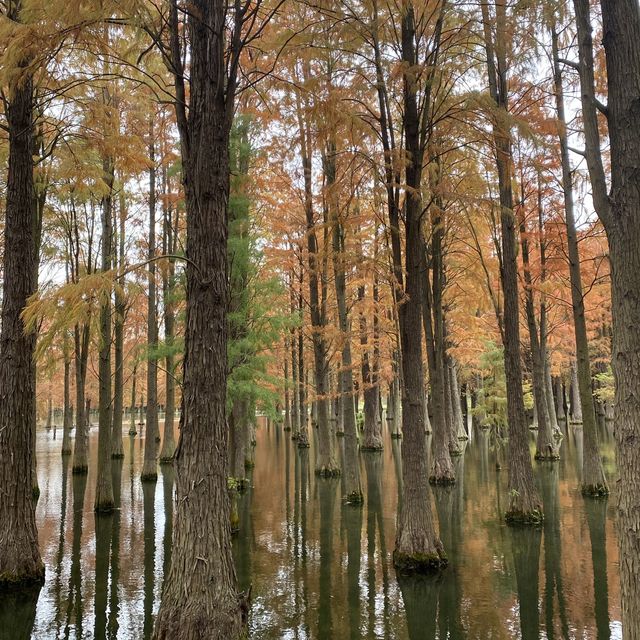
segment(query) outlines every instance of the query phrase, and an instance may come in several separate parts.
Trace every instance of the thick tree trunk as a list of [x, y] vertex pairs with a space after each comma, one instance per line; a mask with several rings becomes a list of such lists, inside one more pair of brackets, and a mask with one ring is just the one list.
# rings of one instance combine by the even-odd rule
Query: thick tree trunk
[[[99, 388], [98, 411], [99, 415], [98, 436], [98, 458], [96, 488], [94, 507], [96, 512], [111, 512], [114, 507], [111, 467], [112, 441], [112, 410], [111, 355], [112, 341], [111, 318], [111, 290], [108, 295], [104, 295], [100, 302], [99, 323], [100, 342], [99, 355]], [[102, 199], [102, 271], [106, 274], [112, 267], [112, 194], [114, 175], [113, 164], [108, 160], [103, 163], [104, 178], [109, 192]]]
[[404, 116], [407, 158], [406, 175], [407, 190], [405, 204], [405, 248], [406, 270], [405, 298], [399, 310], [400, 337], [403, 373], [402, 412], [403, 439], [402, 452], [403, 482], [402, 497], [397, 521], [396, 544], [393, 557], [395, 567], [399, 572], [420, 573], [437, 571], [447, 563], [443, 547], [435, 531], [430, 501], [425, 498], [429, 494], [426, 441], [424, 422], [424, 383], [422, 357], [422, 313], [421, 304], [422, 286], [423, 242], [421, 230], [422, 203], [420, 197], [423, 149], [420, 144], [416, 78], [408, 68], [416, 64], [414, 11], [412, 4], [404, 7], [402, 21], [402, 57], [406, 65], [403, 76]]
[[141, 476], [142, 481], [157, 481], [157, 460], [159, 435], [158, 412], [157, 377], [158, 370], [156, 353], [158, 344], [158, 335], [156, 297], [156, 243], [155, 238], [156, 210], [156, 191], [155, 143], [154, 138], [153, 123], [150, 127], [149, 158], [151, 165], [149, 171], [149, 218], [148, 241], [148, 295], [147, 318], [147, 347], [148, 351], [147, 368], [147, 401], [144, 461]]
[[614, 417], [617, 460], [620, 477], [617, 489], [618, 539], [620, 553], [620, 574], [622, 597], [622, 625], [626, 640], [638, 640], [640, 636], [640, 491], [640, 325], [637, 318], [640, 307], [640, 175], [640, 40], [640, 8], [636, 0], [601, 0], [603, 23], [603, 40], [605, 49], [608, 80], [608, 114], [611, 160], [611, 190], [603, 220], [609, 240], [612, 281], [612, 305], [613, 327], [612, 359], [616, 384]]
[[[31, 76], [26, 72], [21, 75], [19, 83], [12, 82], [5, 103], [9, 140], [9, 148], [4, 235], [4, 253], [0, 342], [0, 487], [3, 497], [0, 501], [0, 589], [27, 583], [41, 583], [44, 579], [44, 566], [39, 552], [32, 484], [35, 424], [35, 367], [34, 354], [36, 335], [26, 331], [20, 315], [36, 288], [36, 245], [34, 217], [33, 144], [33, 85]], [[19, 20], [19, 1], [10, 8], [8, 19]]]
[[[187, 231], [186, 256], [186, 313], [183, 392], [180, 441], [175, 454], [176, 498], [171, 566], [166, 576], [153, 636], [154, 640], [237, 640], [246, 635], [231, 548], [230, 505], [227, 483], [228, 459], [228, 431], [226, 415], [228, 264], [227, 242], [228, 234], [227, 217], [229, 193], [229, 137], [233, 112], [234, 77], [225, 81], [225, 45], [223, 34], [227, 7], [220, 1], [194, 0], [188, 19], [190, 38], [190, 90], [188, 115], [182, 102], [176, 102], [182, 149]], [[180, 96], [186, 96], [180, 62], [178, 7], [174, 0], [170, 8], [172, 59], [177, 68], [176, 89]]]

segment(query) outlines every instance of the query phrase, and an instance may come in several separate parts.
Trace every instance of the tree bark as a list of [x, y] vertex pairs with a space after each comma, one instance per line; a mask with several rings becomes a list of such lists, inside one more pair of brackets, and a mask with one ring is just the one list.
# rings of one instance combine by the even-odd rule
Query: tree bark
[[230, 503], [227, 485], [228, 455], [228, 432], [226, 412], [228, 268], [227, 240], [228, 236], [227, 216], [229, 195], [229, 138], [234, 108], [235, 76], [228, 76], [225, 53], [226, 5], [219, 1], [194, 0], [188, 15], [190, 77], [189, 110], [185, 109], [185, 92], [177, 1], [171, 1], [169, 18], [173, 68], [178, 99], [175, 105], [181, 139], [187, 227], [186, 310], [183, 398], [180, 440], [175, 454], [176, 498], [171, 566], [166, 577], [153, 635], [154, 640], [236, 640], [244, 636], [245, 630], [231, 547]]
[[[36, 335], [32, 332], [26, 333], [21, 314], [29, 298], [36, 290], [36, 265], [37, 261], [34, 217], [35, 210], [33, 164], [34, 127], [33, 120], [33, 81], [29, 71], [23, 68], [18, 80], [11, 81], [5, 106], [9, 140], [9, 148], [4, 235], [3, 293], [0, 338], [0, 486], [4, 497], [0, 502], [0, 588], [10, 588], [27, 583], [42, 583], [44, 579], [44, 566], [40, 555], [35, 517], [35, 503], [32, 493], [32, 476], [35, 434], [35, 367], [34, 354]], [[16, 21], [20, 20], [20, 2], [10, 5], [8, 19]], [[20, 66], [27, 67], [26, 59]]]
[[159, 432], [158, 413], [157, 376], [158, 371], [157, 360], [158, 334], [156, 296], [156, 237], [155, 233], [156, 215], [156, 184], [155, 143], [153, 127], [151, 122], [149, 134], [149, 158], [150, 162], [149, 177], [149, 218], [148, 241], [148, 295], [147, 318], [147, 347], [148, 351], [147, 366], [147, 396], [146, 427], [144, 453], [144, 461], [141, 476], [142, 481], [157, 482], [157, 463]]
[[[98, 462], [94, 508], [96, 512], [111, 512], [114, 507], [111, 467], [112, 441], [112, 408], [111, 357], [112, 339], [111, 316], [111, 290], [100, 300], [99, 323], [99, 368], [98, 372], [99, 386], [98, 411], [99, 415], [98, 436]], [[102, 245], [101, 264], [102, 272], [106, 274], [112, 267], [112, 197], [114, 174], [114, 168], [112, 160], [104, 160], [103, 165], [103, 179], [106, 183], [107, 193], [102, 200]]]
[[616, 382], [614, 418], [617, 459], [620, 476], [617, 493], [618, 539], [621, 560], [620, 565], [622, 601], [622, 624], [626, 640], [638, 640], [640, 636], [640, 582], [637, 578], [640, 568], [640, 394], [638, 390], [640, 377], [640, 324], [637, 317], [640, 304], [640, 175], [640, 54], [640, 8], [636, 0], [601, 0], [603, 34], [608, 80], [608, 116], [611, 163], [611, 189], [607, 202], [608, 207], [597, 213], [602, 217], [609, 240], [612, 281], [613, 342], [612, 347], [613, 368]]
[[519, 318], [518, 267], [517, 261], [515, 217], [513, 208], [511, 139], [509, 125], [506, 52], [506, 5], [498, 0], [495, 4], [496, 43], [494, 48], [492, 25], [488, 4], [482, 4], [482, 13], [490, 93], [496, 107], [493, 119], [493, 130], [499, 186], [501, 231], [502, 235], [502, 261], [501, 278], [504, 301], [504, 355], [507, 390], [507, 409], [509, 424], [509, 505], [505, 515], [508, 523], [538, 524], [542, 518], [542, 505], [535, 485], [528, 444], [528, 433], [522, 387]]
[[73, 420], [73, 409], [70, 396], [71, 390], [70, 371], [71, 373], [71, 358], [68, 333], [65, 331], [63, 346], [64, 368], [63, 409], [63, 438], [61, 454], [64, 456], [72, 454], [71, 439], [71, 432]]

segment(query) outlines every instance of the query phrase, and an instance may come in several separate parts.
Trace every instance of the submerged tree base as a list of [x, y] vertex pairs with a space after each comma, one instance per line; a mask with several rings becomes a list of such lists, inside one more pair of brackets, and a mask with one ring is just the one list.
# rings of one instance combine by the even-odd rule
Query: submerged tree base
[[581, 492], [584, 497], [589, 498], [593, 498], [597, 499], [602, 498], [606, 498], [610, 495], [610, 491], [607, 485], [599, 484], [583, 484], [581, 488]]
[[112, 459], [124, 459], [124, 457], [125, 457], [123, 452], [119, 452], [115, 453], [112, 453], [111, 456]]
[[340, 469], [336, 467], [331, 467], [323, 466], [315, 469], [315, 474], [318, 476], [324, 478], [335, 478], [340, 477], [341, 473]]
[[141, 481], [144, 482], [156, 482], [158, 478], [157, 471], [153, 472], [146, 472], [141, 474]]
[[431, 574], [437, 573], [446, 567], [448, 563], [446, 556], [435, 553], [431, 554], [417, 553], [410, 554], [394, 550], [393, 557], [394, 566], [397, 572], [402, 575]]
[[560, 460], [560, 455], [557, 451], [542, 453], [537, 451], [534, 456], [535, 461], [547, 461], [552, 462]]
[[172, 454], [171, 456], [161, 457], [159, 459], [159, 463], [162, 465], [172, 465], [174, 462], [174, 457]]
[[112, 500], [105, 500], [94, 505], [94, 512], [98, 515], [107, 515], [112, 513], [115, 509], [115, 502]]
[[39, 567], [36, 567], [33, 571], [18, 574], [13, 572], [7, 571], [0, 573], [0, 597], [3, 591], [15, 591], [21, 589], [27, 589], [43, 585], [45, 581], [45, 567], [42, 562]]
[[512, 510], [507, 512], [505, 516], [506, 523], [511, 526], [539, 526], [543, 524], [544, 520], [544, 516], [542, 511], [538, 509], [534, 509], [530, 511]]
[[75, 464], [72, 468], [72, 475], [87, 475], [88, 473], [88, 465], [81, 465], [75, 466]]
[[429, 478], [429, 484], [436, 486], [450, 486], [456, 483], [455, 477], [451, 476], [441, 476], [431, 475]]
[[396, 433], [391, 433], [391, 438], [394, 439], [400, 439], [402, 438], [402, 434], [398, 432], [394, 432]]
[[361, 445], [360, 447], [360, 451], [362, 452], [366, 452], [377, 453], [383, 451], [383, 447], [382, 443], [377, 445]]
[[462, 456], [464, 452], [464, 448], [457, 448], [451, 449], [450, 447], [449, 452], [450, 456], [454, 457], [458, 457]]
[[360, 505], [364, 504], [364, 494], [360, 491], [355, 491], [346, 495], [344, 498], [345, 503], [353, 506]]
[[40, 489], [38, 485], [34, 485], [32, 488], [32, 496], [35, 501], [39, 501], [38, 500], [40, 496]]
[[345, 435], [344, 431], [336, 431], [336, 437], [344, 437]]

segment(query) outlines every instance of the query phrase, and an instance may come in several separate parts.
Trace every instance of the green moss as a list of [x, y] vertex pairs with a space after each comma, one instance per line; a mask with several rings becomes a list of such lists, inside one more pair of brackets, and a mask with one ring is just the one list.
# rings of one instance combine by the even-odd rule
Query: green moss
[[249, 487], [249, 482], [247, 478], [236, 478], [235, 481], [235, 487], [238, 492], [241, 493], [245, 492]]
[[379, 452], [383, 451], [383, 445], [378, 445], [380, 446], [361, 446], [360, 449], [361, 452]]
[[455, 478], [448, 477], [439, 478], [432, 474], [429, 478], [429, 484], [437, 486], [450, 486], [455, 484]]
[[255, 467], [255, 462], [249, 458], [246, 458], [244, 464], [245, 469], [251, 469]]
[[463, 435], [459, 435], [457, 439], [460, 441], [468, 441], [469, 439], [469, 437], [465, 434]]
[[544, 454], [537, 451], [533, 458], [538, 461], [559, 461], [560, 457], [559, 453], [555, 453], [548, 454], [550, 453]]
[[130, 430], [128, 433], [129, 436], [135, 436], [137, 435], [137, 431], [135, 430]]
[[539, 526], [543, 524], [544, 520], [544, 515], [542, 511], [538, 509], [534, 509], [530, 511], [511, 510], [506, 513], [505, 518], [507, 524], [513, 526]]
[[364, 502], [364, 497], [361, 491], [355, 491], [346, 495], [344, 499], [345, 503], [352, 505], [362, 505]]
[[159, 462], [162, 465], [168, 465], [173, 464], [174, 460], [174, 456], [170, 456], [166, 457], [160, 457]]
[[463, 455], [464, 451], [463, 449], [455, 449], [451, 450], [450, 448], [449, 452], [451, 457], [459, 457]]
[[289, 432], [291, 431], [291, 427], [286, 426], [282, 429], [284, 430], [282, 431]]
[[124, 453], [112, 453], [111, 458], [114, 459], [124, 459]]
[[345, 435], [344, 431], [336, 431], [336, 436], [339, 437], [344, 437]]
[[402, 434], [399, 432], [395, 432], [397, 433], [391, 433], [391, 438], [394, 439], [400, 439], [402, 438]]
[[32, 498], [37, 501], [39, 499], [40, 495], [40, 489], [38, 485], [36, 485], [32, 487]]
[[305, 448], [310, 448], [310, 444], [308, 442], [300, 441], [298, 443], [298, 448], [304, 449]]
[[339, 468], [322, 467], [315, 469], [315, 474], [320, 477], [327, 478], [335, 478], [339, 477], [341, 473]]
[[72, 470], [72, 474], [75, 475], [87, 475], [88, 473], [88, 466], [86, 465], [80, 465], [78, 466], [73, 466]]
[[393, 554], [393, 558], [394, 566], [397, 572], [402, 575], [425, 574], [431, 574], [439, 572], [447, 566], [448, 561], [445, 555], [416, 553], [412, 554], [403, 553], [396, 550]]
[[147, 473], [143, 473], [141, 476], [141, 481], [144, 482], [156, 482], [158, 478], [157, 472], [153, 472]]
[[589, 498], [607, 498], [609, 495], [609, 489], [606, 485], [599, 484], [595, 485], [584, 485], [580, 488], [583, 496]]
[[230, 517], [230, 521], [231, 531], [232, 534], [236, 534], [239, 533], [240, 527], [240, 522], [239, 517], [237, 513], [232, 513]]

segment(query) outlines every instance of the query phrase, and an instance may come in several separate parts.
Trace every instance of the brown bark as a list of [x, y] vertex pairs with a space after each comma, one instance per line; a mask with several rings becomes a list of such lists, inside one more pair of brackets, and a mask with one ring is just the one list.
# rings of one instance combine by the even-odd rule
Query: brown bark
[[[186, 95], [181, 60], [178, 8], [175, 0], [170, 5], [171, 59], [178, 99], [175, 105], [181, 138], [187, 226], [186, 311], [183, 397], [180, 440], [175, 456], [176, 488], [172, 557], [153, 634], [154, 640], [236, 640], [245, 634], [243, 619], [231, 549], [230, 504], [227, 483], [228, 455], [228, 433], [226, 411], [228, 267], [227, 242], [227, 211], [229, 195], [229, 138], [234, 107], [235, 85], [234, 64], [226, 65], [225, 21], [226, 5], [219, 1], [194, 0], [188, 15], [190, 77], [189, 108], [186, 112]], [[228, 44], [232, 51], [241, 49], [239, 32]]]
[[[33, 144], [34, 140], [33, 113], [33, 83], [30, 73], [21, 68], [20, 80], [10, 84], [6, 105], [6, 116], [9, 138], [9, 148], [4, 235], [4, 253], [0, 342], [0, 486], [4, 497], [0, 501], [0, 588], [12, 588], [25, 583], [41, 583], [44, 579], [44, 566], [40, 556], [35, 518], [35, 501], [32, 495], [32, 479], [35, 432], [35, 333], [26, 333], [21, 314], [36, 287], [36, 265], [37, 261], [34, 216]], [[19, 21], [19, 2], [9, 9], [8, 19]]]
[[89, 338], [89, 325], [81, 326], [77, 325], [74, 329], [75, 361], [76, 412], [76, 422], [72, 474], [86, 474], [88, 470], [88, 416], [85, 412], [85, 406], [86, 402], [85, 391], [88, 358]]
[[156, 216], [156, 184], [155, 143], [153, 127], [151, 122], [149, 134], [149, 158], [150, 162], [149, 177], [149, 218], [148, 241], [148, 294], [147, 317], [147, 347], [148, 351], [147, 366], [147, 400], [144, 460], [141, 476], [142, 481], [157, 481], [157, 464], [159, 433], [157, 380], [158, 370], [156, 351], [158, 346], [158, 334], [156, 296], [156, 236], [155, 232]]
[[422, 287], [423, 241], [421, 229], [422, 203], [420, 196], [424, 148], [420, 140], [420, 120], [417, 97], [415, 34], [415, 19], [413, 5], [409, 3], [403, 7], [401, 32], [402, 58], [406, 65], [403, 72], [403, 103], [406, 147], [405, 244], [405, 270], [406, 274], [405, 295], [399, 310], [400, 337], [403, 373], [402, 413], [403, 439], [402, 454], [403, 478], [402, 499], [397, 521], [396, 544], [393, 557], [396, 569], [402, 573], [437, 571], [447, 563], [442, 545], [436, 534], [429, 499], [426, 440], [424, 425], [424, 383], [422, 359], [422, 314], [421, 303]]
[[[175, 258], [169, 258], [167, 266], [162, 275], [162, 291], [164, 307], [164, 332], [165, 344], [168, 350], [165, 359], [165, 407], [164, 430], [160, 455], [160, 464], [172, 463], [175, 450], [174, 424], [175, 420], [175, 391], [176, 387], [175, 374], [175, 359], [172, 352], [175, 330], [175, 303], [174, 299], [175, 277]], [[175, 255], [176, 247], [176, 236], [177, 222], [174, 226], [172, 211], [165, 196], [163, 200], [163, 254], [168, 255]], [[166, 167], [163, 167], [163, 191], [166, 196], [168, 189], [168, 179]]]
[[71, 355], [70, 350], [69, 337], [66, 331], [63, 340], [64, 375], [63, 392], [63, 435], [62, 448], [61, 452], [63, 456], [72, 454], [71, 439], [71, 432], [73, 420], [73, 408], [71, 404], [70, 390]]
[[[608, 81], [608, 116], [611, 163], [611, 190], [603, 210], [596, 208], [604, 223], [609, 241], [612, 278], [612, 305], [613, 327], [612, 359], [616, 383], [615, 400], [615, 433], [617, 460], [620, 477], [617, 490], [618, 540], [620, 552], [620, 572], [622, 599], [622, 624], [626, 640], [637, 640], [640, 636], [640, 582], [637, 578], [640, 568], [640, 395], [638, 388], [640, 377], [640, 324], [637, 319], [640, 302], [640, 191], [640, 74], [640, 9], [636, 0], [601, 0], [604, 42]], [[596, 186], [597, 176], [592, 175], [593, 194], [604, 185]]]
[[509, 429], [508, 461], [509, 465], [509, 505], [505, 515], [508, 522], [528, 524], [538, 524], [542, 517], [542, 505], [535, 485], [528, 444], [528, 433], [523, 396], [520, 346], [518, 272], [516, 234], [512, 187], [512, 164], [507, 91], [508, 83], [506, 57], [506, 7], [502, 0], [496, 0], [495, 7], [496, 42], [494, 46], [490, 13], [488, 4], [482, 4], [482, 13], [490, 94], [495, 104], [493, 118], [493, 131], [499, 187], [502, 242], [502, 262], [501, 277], [504, 301], [504, 351]]
[[[96, 512], [110, 512], [114, 507], [111, 467], [112, 439], [112, 409], [111, 358], [112, 338], [111, 315], [111, 290], [100, 299], [99, 324], [99, 349], [98, 384], [99, 388], [98, 409], [99, 418], [98, 431], [98, 460], [94, 508]], [[108, 190], [101, 203], [102, 215], [102, 239], [101, 266], [103, 273], [109, 272], [112, 264], [112, 195], [114, 175], [113, 163], [106, 159], [103, 163], [103, 178]]]
[[130, 406], [130, 417], [129, 436], [133, 436], [137, 435], [136, 424], [135, 420], [136, 418], [136, 393], [137, 373], [137, 369], [138, 363], [134, 362], [133, 366], [132, 377], [131, 399]]

